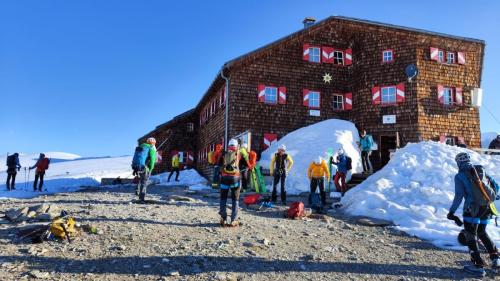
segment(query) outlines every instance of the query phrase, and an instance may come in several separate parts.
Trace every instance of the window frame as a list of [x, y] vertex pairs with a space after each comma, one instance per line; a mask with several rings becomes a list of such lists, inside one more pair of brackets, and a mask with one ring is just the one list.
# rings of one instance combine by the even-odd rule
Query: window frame
[[[386, 49], [382, 51], [382, 63], [393, 63], [395, 60], [394, 54], [394, 50], [392, 49]], [[385, 54], [387, 53], [390, 52], [391, 54], [391, 60], [387, 60], [386, 62], [385, 58]]]
[[[390, 85], [386, 86], [381, 86], [380, 89], [380, 105], [384, 106], [397, 105], [397, 86], [395, 85]], [[394, 101], [386, 102], [384, 102], [384, 89], [394, 89]]]
[[186, 125], [186, 131], [189, 132], [194, 132], [194, 123], [192, 122], [188, 122]]
[[[321, 95], [320, 91], [310, 90], [308, 93], [309, 97], [308, 98], [308, 108], [316, 109], [320, 109], [321, 107]], [[313, 106], [311, 105], [311, 101], [314, 99], [310, 98], [313, 96], [311, 95], [315, 95], [317, 94], [318, 96], [317, 100], [318, 102], [318, 106]]]
[[[345, 52], [343, 50], [335, 49], [333, 51], [333, 59], [332, 64], [335, 65], [344, 66], [345, 64]], [[336, 56], [340, 53], [341, 54], [341, 58], [339, 58]], [[337, 63], [337, 60], [341, 59], [341, 63]]]
[[[309, 46], [309, 57], [308, 62], [312, 63], [316, 63], [321, 64], [321, 47], [319, 46]], [[314, 61], [312, 60], [313, 56], [313, 50], [318, 50], [318, 61]]]
[[[278, 91], [278, 87], [270, 85], [265, 85], [264, 92], [264, 102], [262, 103], [269, 104], [278, 104], [278, 98], [279, 93]], [[273, 101], [268, 101], [268, 89], [274, 89], [275, 91], [275, 100]]]
[[[455, 52], [447, 51], [446, 56], [446, 63], [449, 64], [456, 64], [457, 62], [457, 57]], [[453, 61], [451, 63], [450, 60], [450, 55], [454, 56], [453, 57]]]
[[443, 63], [445, 63], [446, 51], [441, 49], [438, 49], [438, 62]]
[[[333, 94], [332, 97], [332, 106], [334, 111], [341, 111], [345, 110], [344, 103], [345, 102], [345, 98], [343, 94]], [[339, 104], [339, 102], [335, 100], [336, 97], [340, 97], [341, 99], [341, 103], [340, 101], [341, 107], [342, 108], [335, 108], [335, 104]]]
[[[443, 86], [443, 103], [441, 103], [445, 106], [454, 106], [456, 103], [456, 99], [455, 94], [456, 96], [456, 91], [454, 87], [451, 87]], [[449, 89], [449, 94], [451, 101], [448, 103], [447, 104], [446, 95], [447, 97], [446, 92], [447, 94]]]

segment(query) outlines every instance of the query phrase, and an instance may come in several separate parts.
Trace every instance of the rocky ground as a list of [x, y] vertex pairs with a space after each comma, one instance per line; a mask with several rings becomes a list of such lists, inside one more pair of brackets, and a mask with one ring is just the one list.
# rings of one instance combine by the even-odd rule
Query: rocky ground
[[0, 216], [13, 208], [31, 207], [45, 203], [53, 209], [63, 209], [73, 214], [80, 224], [89, 224], [97, 227], [97, 233], [93, 234], [83, 231], [72, 243], [56, 241], [33, 244], [27, 239], [20, 239], [17, 234], [20, 229], [32, 223], [13, 223], [0, 219], [0, 280], [42, 279], [53, 280], [334, 280], [398, 280], [463, 279], [468, 277], [461, 269], [467, 253], [441, 250], [415, 237], [410, 237], [388, 227], [371, 227], [359, 225], [333, 212], [324, 217], [300, 220], [283, 219], [283, 207], [273, 208], [261, 212], [243, 207], [241, 214], [243, 225], [237, 228], [222, 228], [218, 226], [218, 194], [210, 191], [193, 193], [182, 187], [153, 186], [149, 198], [155, 202], [146, 205], [132, 204], [130, 200], [135, 199], [133, 186], [91, 189], [80, 192], [39, 197], [32, 199], [0, 201]]

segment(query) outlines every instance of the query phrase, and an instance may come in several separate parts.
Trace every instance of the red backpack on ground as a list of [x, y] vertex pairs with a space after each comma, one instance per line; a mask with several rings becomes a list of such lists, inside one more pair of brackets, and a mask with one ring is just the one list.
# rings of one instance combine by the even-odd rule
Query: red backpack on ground
[[247, 205], [257, 204], [259, 201], [261, 197], [261, 195], [259, 194], [249, 194], [244, 197], [243, 202]]
[[292, 203], [287, 211], [286, 216], [287, 214], [287, 218], [296, 219], [303, 217], [305, 215], [304, 212], [304, 203], [299, 201]]

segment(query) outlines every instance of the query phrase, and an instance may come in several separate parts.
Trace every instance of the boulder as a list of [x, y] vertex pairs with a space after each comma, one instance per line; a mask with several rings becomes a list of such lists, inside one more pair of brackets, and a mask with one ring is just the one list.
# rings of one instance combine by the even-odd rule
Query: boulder
[[13, 209], [6, 212], [5, 216], [9, 221], [14, 222], [18, 220], [18, 218], [22, 217], [23, 216], [27, 216], [29, 209], [28, 207], [24, 207], [26, 208], [18, 209]]
[[357, 221], [358, 224], [366, 226], [377, 226], [381, 227], [390, 226], [394, 224], [390, 221], [385, 220], [381, 219], [372, 218], [366, 217], [362, 217], [364, 218], [359, 218]]

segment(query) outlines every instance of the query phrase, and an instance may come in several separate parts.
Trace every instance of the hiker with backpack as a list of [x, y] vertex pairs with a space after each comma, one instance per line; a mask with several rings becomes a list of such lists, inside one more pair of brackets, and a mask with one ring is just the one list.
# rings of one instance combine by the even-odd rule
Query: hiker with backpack
[[227, 149], [220, 158], [219, 163], [221, 176], [220, 191], [221, 196], [220, 201], [220, 208], [219, 213], [221, 217], [220, 221], [220, 225], [223, 226], [227, 225], [227, 212], [226, 208], [228, 195], [231, 193], [232, 204], [231, 221], [229, 225], [234, 227], [240, 225], [238, 215], [240, 191], [240, 177], [239, 162], [241, 157], [239, 152], [237, 140], [231, 139], [228, 144], [228, 148]]
[[372, 164], [370, 160], [370, 156], [372, 152], [373, 143], [373, 139], [371, 135], [367, 134], [366, 130], [362, 130], [361, 135], [360, 141], [358, 144], [361, 150], [361, 154], [363, 169], [363, 173], [367, 174], [371, 174], [373, 173], [373, 169]]
[[177, 152], [176, 154], [172, 156], [171, 164], [172, 168], [172, 169], [169, 174], [167, 182], [170, 182], [170, 180], [174, 172], [176, 173], [175, 181], [178, 182], [179, 180], [179, 167], [180, 165], [179, 156]]
[[323, 157], [319, 157], [312, 161], [308, 168], [307, 174], [310, 181], [310, 186], [309, 205], [316, 205], [317, 200], [313, 200], [316, 195], [316, 189], [319, 187], [321, 199], [321, 203], [320, 210], [324, 206], [326, 206], [325, 180], [325, 176], [329, 183], [330, 181], [330, 172], [328, 167], [326, 163], [322, 158]]
[[293, 160], [290, 155], [286, 154], [286, 146], [283, 144], [278, 147], [278, 152], [274, 154], [271, 160], [270, 167], [270, 174], [273, 179], [273, 183], [272, 200], [274, 204], [276, 204], [277, 198], [277, 184], [281, 182], [281, 203], [286, 206], [286, 196], [285, 185], [286, 177], [290, 170], [293, 165]]
[[156, 161], [156, 148], [155, 146], [156, 142], [155, 138], [149, 137], [146, 142], [137, 147], [136, 147], [134, 155], [132, 162], [132, 168], [135, 174], [139, 175], [139, 182], [137, 186], [136, 193], [139, 197], [139, 201], [144, 204], [145, 200], [145, 196], [147, 191], [148, 180], [154, 168]]
[[14, 155], [9, 155], [6, 160], [7, 172], [7, 181], [6, 185], [8, 191], [15, 190], [15, 182], [16, 176], [18, 171], [20, 171], [21, 166], [19, 162], [19, 154], [17, 153], [12, 154]]
[[334, 183], [337, 191], [342, 193], [342, 198], [347, 190], [346, 179], [347, 172], [352, 169], [352, 159], [348, 156], [347, 156], [342, 148], [338, 149], [338, 154], [335, 162], [332, 155], [330, 159], [330, 164], [336, 165], [337, 169], [334, 179]]
[[490, 258], [492, 268], [498, 270], [500, 267], [500, 262], [498, 250], [486, 231], [486, 227], [493, 215], [497, 215], [496, 209], [493, 203], [497, 198], [499, 186], [492, 177], [489, 176], [481, 165], [472, 165], [469, 154], [461, 151], [455, 158], [459, 171], [455, 176], [455, 196], [451, 207], [447, 216], [448, 219], [453, 220], [460, 226], [461, 220], [454, 214], [464, 199], [463, 212], [463, 222], [465, 233], [465, 238], [471, 258], [472, 264], [464, 266], [464, 270], [480, 276], [485, 276], [485, 262], [481, 257], [477, 239], [479, 238], [485, 247]]
[[42, 153], [40, 153], [39, 158], [35, 164], [33, 166], [28, 169], [32, 170], [36, 167], [34, 184], [33, 185], [34, 192], [36, 192], [37, 190], [37, 185], [39, 179], [40, 181], [38, 188], [38, 191], [42, 193], [42, 188], [43, 186], [45, 173], [48, 168], [49, 168], [50, 160], [44, 156], [46, 155]]

